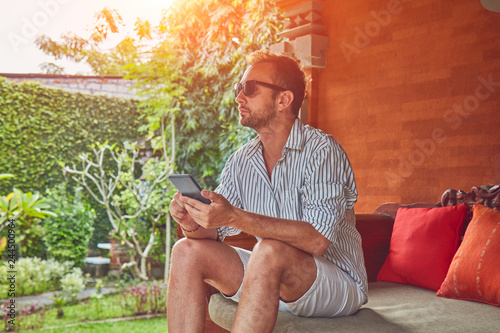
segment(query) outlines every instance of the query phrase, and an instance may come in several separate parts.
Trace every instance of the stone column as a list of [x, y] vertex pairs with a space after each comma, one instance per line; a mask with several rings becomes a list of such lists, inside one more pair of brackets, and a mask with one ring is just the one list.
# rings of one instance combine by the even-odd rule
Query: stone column
[[285, 12], [285, 16], [288, 20], [285, 23], [285, 30], [278, 35], [289, 39], [271, 46], [271, 51], [285, 54], [293, 56], [301, 61], [302, 65], [306, 68], [322, 68], [326, 67], [326, 54], [329, 44], [329, 37], [321, 33], [326, 28], [321, 22], [321, 12], [323, 8], [323, 1], [316, 0], [312, 1], [296, 0], [278, 0], [275, 4]]
[[299, 59], [303, 67], [308, 71], [312, 81], [307, 90], [307, 95], [301, 108], [300, 117], [303, 122], [317, 125], [315, 119], [310, 119], [311, 113], [307, 110], [313, 110], [318, 102], [313, 93], [315, 89], [314, 76], [315, 71], [326, 67], [326, 55], [329, 44], [329, 38], [324, 31], [326, 27], [321, 23], [324, 0], [276, 0], [276, 6], [284, 11], [284, 14], [287, 19], [285, 23], [284, 30], [279, 35], [287, 39], [287, 40], [270, 46], [270, 50], [274, 52], [286, 54]]

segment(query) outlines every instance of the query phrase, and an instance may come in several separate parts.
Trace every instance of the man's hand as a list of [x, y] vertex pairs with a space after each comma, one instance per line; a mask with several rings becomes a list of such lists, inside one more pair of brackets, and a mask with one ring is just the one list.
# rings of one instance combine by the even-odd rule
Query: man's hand
[[190, 230], [195, 230], [199, 225], [195, 222], [186, 209], [183, 199], [184, 198], [178, 191], [171, 202], [170, 207], [170, 213], [174, 220], [179, 224], [185, 229]]
[[236, 208], [229, 203], [223, 196], [212, 191], [204, 190], [201, 192], [202, 196], [212, 201], [209, 205], [188, 197], [182, 197], [185, 209], [196, 223], [207, 229], [217, 228], [223, 226], [230, 226], [235, 219], [236, 215]]

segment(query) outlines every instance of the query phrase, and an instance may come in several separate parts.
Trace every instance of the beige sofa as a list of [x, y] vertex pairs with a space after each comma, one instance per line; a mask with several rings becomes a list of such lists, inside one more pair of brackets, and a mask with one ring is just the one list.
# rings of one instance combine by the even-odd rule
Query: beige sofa
[[[357, 227], [362, 237], [365, 260], [369, 281], [368, 302], [353, 316], [342, 318], [304, 318], [285, 313], [279, 313], [274, 332], [404, 332], [500, 332], [500, 307], [478, 302], [437, 297], [435, 291], [409, 285], [387, 282], [375, 282], [378, 273], [388, 254], [392, 229], [396, 212], [399, 207], [424, 207], [447, 206], [465, 203], [469, 206], [475, 203], [483, 203], [495, 209], [500, 209], [500, 186], [487, 193], [489, 198], [478, 198], [476, 193], [447, 190], [437, 205], [423, 203], [410, 205], [386, 204], [381, 206], [372, 214], [357, 214]], [[231, 327], [238, 305], [216, 293], [209, 298], [209, 316], [206, 332], [227, 332]], [[239, 238], [236, 245], [250, 247], [252, 243]], [[216, 325], [210, 324], [210, 318]]]
[[[321, 333], [325, 332], [380, 332], [387, 333], [420, 332], [424, 333], [437, 332], [483, 332], [500, 332], [500, 308], [479, 302], [456, 300], [437, 297], [435, 292], [417, 287], [387, 282], [371, 282], [369, 286], [369, 302], [362, 307], [354, 316], [333, 319], [325, 318], [302, 318], [286, 313], [280, 313], [275, 328], [275, 332], [294, 332], [298, 333], [315, 332]], [[236, 304], [232, 301], [225, 299], [219, 294], [215, 294], [211, 298], [209, 308], [210, 316], [215, 323], [229, 331], [236, 311]]]

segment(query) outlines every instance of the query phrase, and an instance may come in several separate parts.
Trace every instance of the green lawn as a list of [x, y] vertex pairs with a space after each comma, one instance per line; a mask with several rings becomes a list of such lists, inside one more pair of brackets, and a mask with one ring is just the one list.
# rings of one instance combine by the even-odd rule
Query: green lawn
[[[23, 314], [22, 309], [16, 318], [16, 327], [24, 332], [104, 332], [108, 333], [119, 332], [131, 333], [136, 332], [167, 332], [165, 301], [165, 296], [151, 293], [144, 289], [139, 289], [134, 286], [121, 293], [104, 295], [100, 298], [93, 297], [83, 300], [76, 304], [67, 304], [63, 306], [64, 314], [62, 318], [59, 317], [57, 308], [52, 306], [36, 310], [30, 314]], [[159, 317], [148, 319], [133, 319], [135, 315], [140, 317], [146, 313], [155, 314], [160, 314]], [[5, 329], [5, 321], [0, 321], [0, 332]]]
[[28, 331], [24, 332], [43, 333], [61, 333], [65, 332], [78, 333], [104, 332], [109, 333], [120, 333], [124, 332], [129, 333], [141, 333], [145, 332], [152, 333], [163, 333], [167, 332], [167, 319], [164, 317], [136, 320], [119, 321], [113, 322], [95, 323], [91, 324], [87, 323], [77, 324], [79, 325], [53, 329], [47, 329]]

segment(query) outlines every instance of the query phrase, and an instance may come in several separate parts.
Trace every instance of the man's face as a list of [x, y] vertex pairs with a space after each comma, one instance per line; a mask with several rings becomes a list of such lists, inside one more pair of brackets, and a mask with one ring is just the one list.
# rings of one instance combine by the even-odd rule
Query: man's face
[[[240, 124], [244, 126], [252, 128], [258, 132], [266, 127], [270, 127], [275, 119], [276, 115], [275, 99], [273, 98], [275, 90], [256, 84], [253, 94], [250, 96], [246, 96], [242, 90], [236, 98], [236, 102], [239, 104]], [[248, 68], [245, 72], [240, 82], [241, 83], [248, 81], [255, 80], [271, 84], [275, 84], [271, 78], [274, 71], [274, 66], [269, 63], [258, 63]]]

